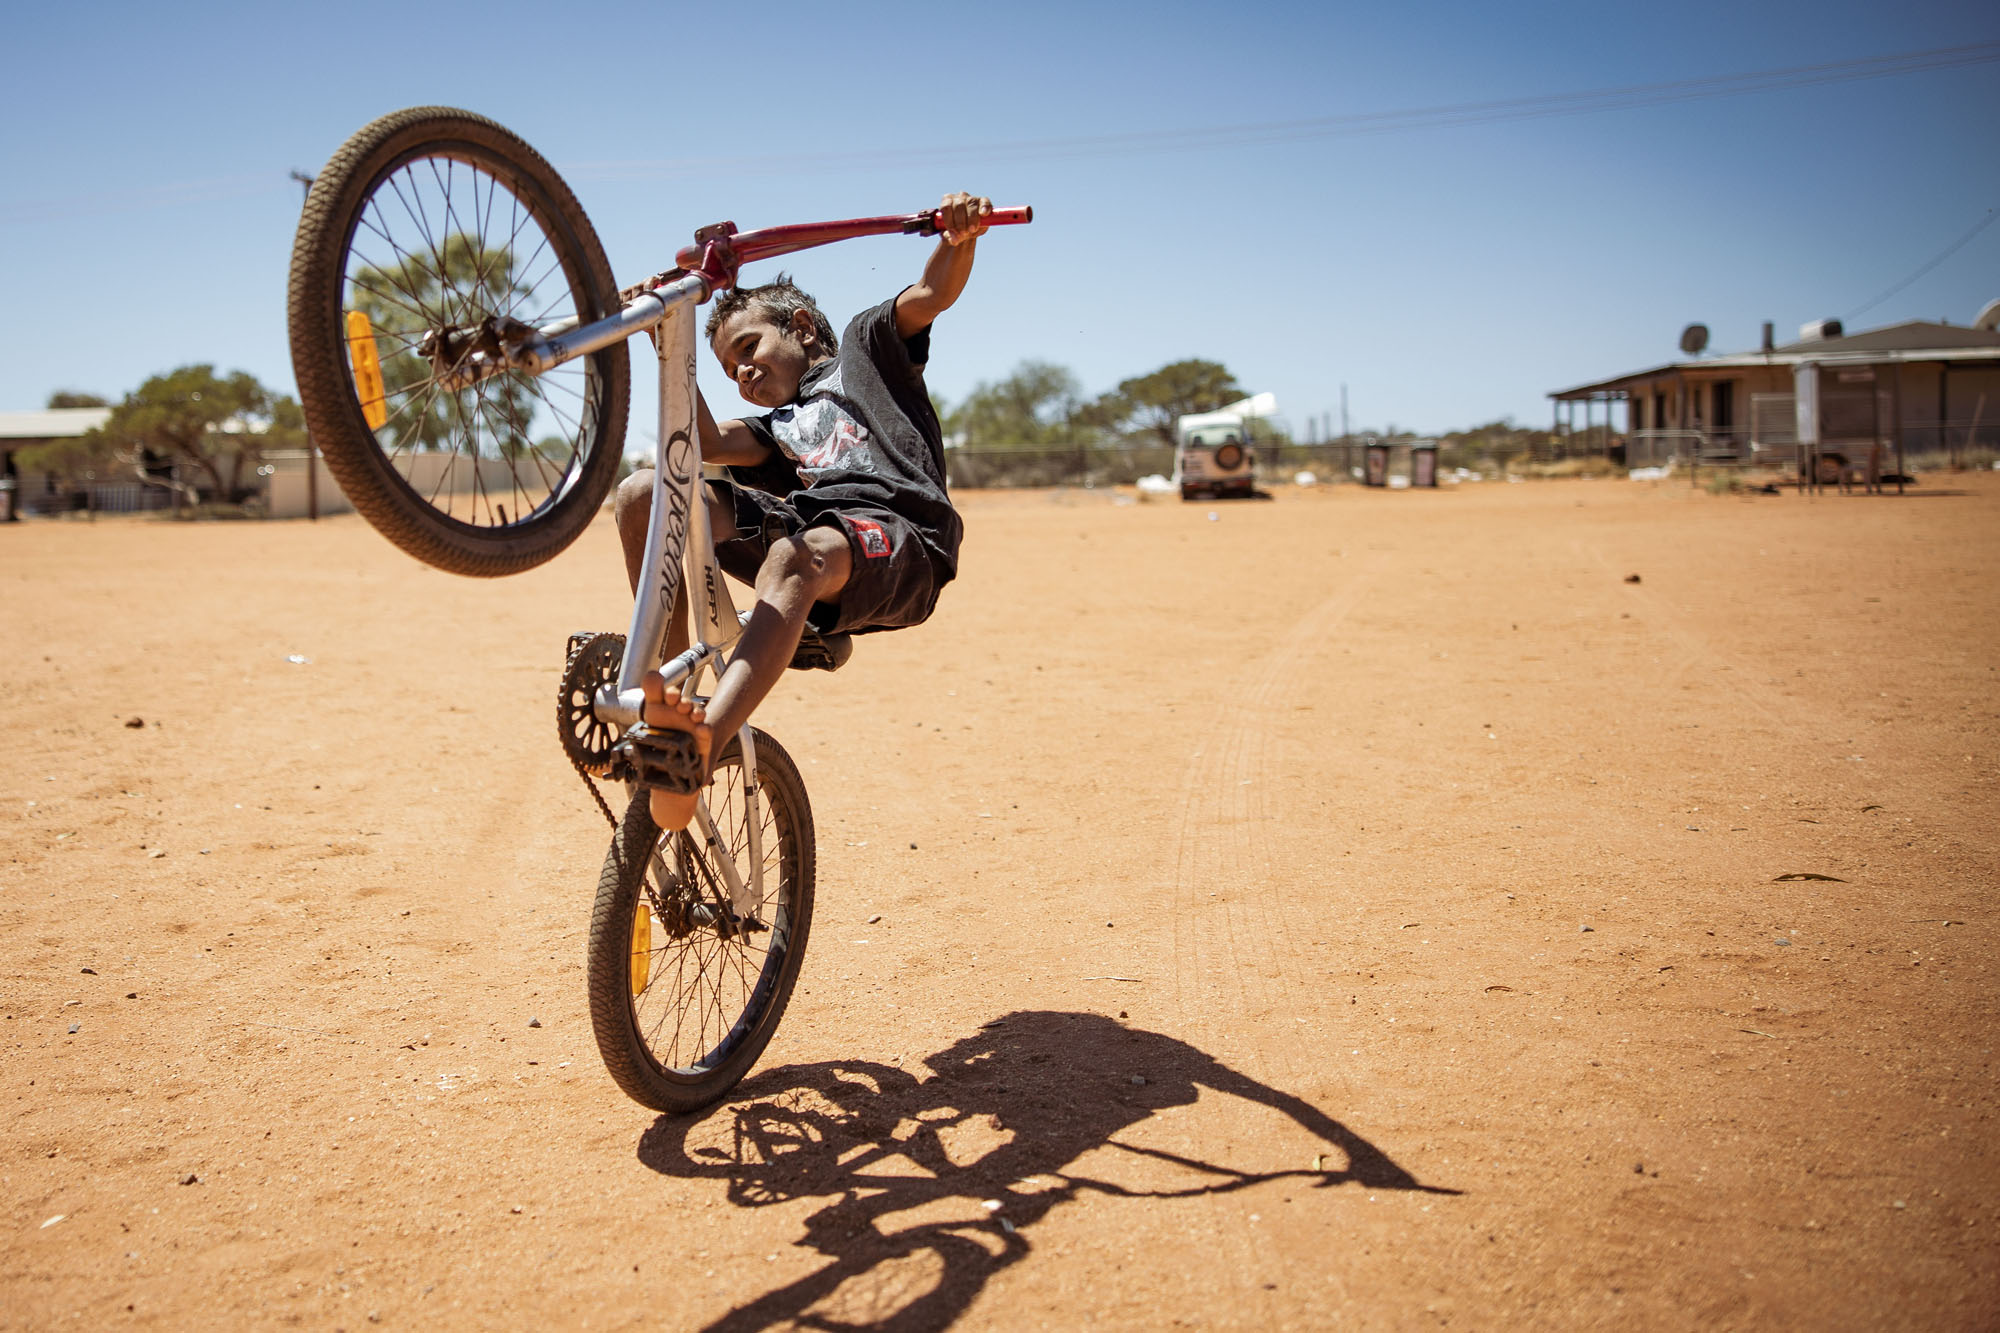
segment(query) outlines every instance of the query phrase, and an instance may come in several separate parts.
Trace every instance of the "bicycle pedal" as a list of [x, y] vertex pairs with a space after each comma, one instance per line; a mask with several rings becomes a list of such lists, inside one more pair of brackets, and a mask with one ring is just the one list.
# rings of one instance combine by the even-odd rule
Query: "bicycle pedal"
[[640, 723], [629, 729], [614, 750], [628, 763], [642, 785], [661, 789], [677, 795], [693, 794], [701, 789], [704, 777], [702, 761], [693, 734], [684, 731], [652, 728]]
[[789, 665], [789, 669], [808, 669], [836, 671], [851, 657], [853, 648], [851, 635], [844, 633], [822, 635], [808, 630], [802, 637]]

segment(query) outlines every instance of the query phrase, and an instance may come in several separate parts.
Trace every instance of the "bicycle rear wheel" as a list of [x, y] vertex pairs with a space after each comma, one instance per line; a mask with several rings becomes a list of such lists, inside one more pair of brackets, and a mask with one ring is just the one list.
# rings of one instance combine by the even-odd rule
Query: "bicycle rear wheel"
[[308, 429], [350, 502], [385, 536], [417, 559], [454, 573], [494, 577], [538, 565], [566, 547], [591, 521], [615, 477], [629, 400], [629, 355], [622, 342], [534, 377], [511, 372], [459, 385], [448, 372], [504, 318], [539, 327], [569, 317], [585, 323], [614, 311], [618, 292], [600, 244], [576, 198], [553, 168], [525, 142], [491, 121], [464, 111], [426, 106], [385, 115], [350, 138], [317, 176], [302, 216], [292, 256], [288, 316], [294, 370]]
[[[695, 830], [662, 835], [652, 820], [646, 792], [641, 788], [620, 820], [601, 874], [587, 946], [587, 978], [594, 1035], [609, 1072], [626, 1094], [654, 1110], [685, 1113], [712, 1104], [737, 1084], [765, 1049], [791, 996], [808, 938], [814, 895], [815, 845], [810, 808], [798, 769], [779, 744], [754, 731], [764, 891], [745, 918], [734, 913], [716, 855]], [[752, 873], [740, 743], [732, 736], [719, 754], [704, 798], [737, 871], [748, 882]]]

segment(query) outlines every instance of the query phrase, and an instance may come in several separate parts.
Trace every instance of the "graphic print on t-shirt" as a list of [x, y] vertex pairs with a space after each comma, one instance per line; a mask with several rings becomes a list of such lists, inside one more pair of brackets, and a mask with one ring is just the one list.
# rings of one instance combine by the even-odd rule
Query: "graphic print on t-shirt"
[[772, 434], [783, 449], [798, 465], [809, 486], [828, 471], [875, 471], [867, 445], [870, 437], [866, 427], [839, 401], [842, 388], [839, 366], [813, 387], [804, 402], [794, 407], [782, 408], [770, 416]]

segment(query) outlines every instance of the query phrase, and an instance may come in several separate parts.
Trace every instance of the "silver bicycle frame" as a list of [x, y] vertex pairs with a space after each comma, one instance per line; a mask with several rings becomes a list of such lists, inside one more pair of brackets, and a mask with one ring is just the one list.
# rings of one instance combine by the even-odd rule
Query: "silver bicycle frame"
[[[715, 558], [707, 502], [703, 495], [696, 404], [695, 312], [710, 293], [706, 281], [692, 274], [637, 297], [618, 314], [571, 333], [558, 328], [542, 331], [538, 341], [559, 342], [582, 335], [589, 345], [559, 358], [563, 361], [635, 333], [653, 329], [659, 370], [658, 443], [644, 561], [616, 686], [600, 689], [593, 700], [597, 718], [623, 730], [640, 721], [643, 699], [640, 681], [657, 668], [667, 683], [695, 696], [704, 670], [720, 676], [729, 646], [741, 635], [741, 620]], [[746, 725], [738, 732], [751, 879], [746, 884], [703, 799], [697, 799], [694, 821], [726, 880], [735, 913], [745, 917], [764, 899], [761, 815], [752, 730]], [[692, 643], [671, 662], [664, 662], [665, 640], [683, 584], [688, 592]]]

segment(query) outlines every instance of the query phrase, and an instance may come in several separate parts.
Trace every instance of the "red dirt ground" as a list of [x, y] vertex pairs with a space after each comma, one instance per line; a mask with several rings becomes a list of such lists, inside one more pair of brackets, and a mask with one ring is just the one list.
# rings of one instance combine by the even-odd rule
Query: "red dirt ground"
[[800, 990], [774, 1044], [735, 1098], [697, 1119], [659, 1119], [623, 1098], [598, 1064], [582, 991], [583, 931], [608, 831], [558, 750], [550, 709], [568, 631], [623, 628], [626, 602], [608, 523], [540, 572], [484, 584], [423, 570], [352, 518], [314, 524], [37, 523], [1, 528], [0, 987], [7, 1103], [0, 1125], [0, 1326], [52, 1326], [1069, 1327], [1714, 1326], [1992, 1328], [2000, 1318], [1994, 1067], [2000, 484], [1981, 475], [1897, 497], [1716, 497], [1678, 485], [1587, 481], [1402, 493], [1318, 489], [1259, 505], [1130, 504], [1103, 492], [966, 494], [965, 574], [924, 629], [866, 640], [839, 676], [793, 676], [759, 719], [801, 760], [820, 826], [819, 910]]

